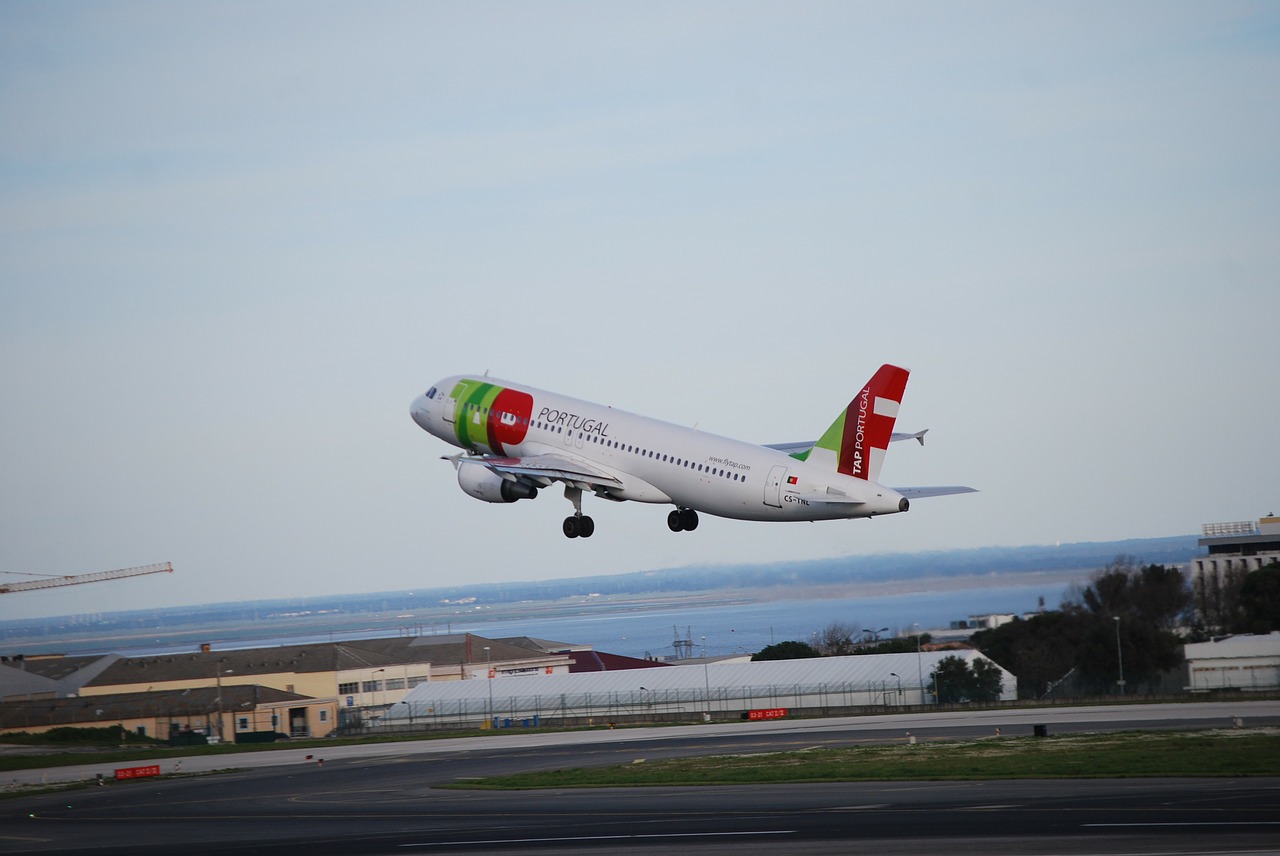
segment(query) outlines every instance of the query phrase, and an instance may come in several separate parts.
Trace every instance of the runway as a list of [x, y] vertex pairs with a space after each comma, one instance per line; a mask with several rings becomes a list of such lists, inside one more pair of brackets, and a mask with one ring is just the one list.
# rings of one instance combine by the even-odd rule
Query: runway
[[183, 779], [149, 780], [0, 802], [0, 848], [6, 852], [215, 853], [656, 853], [676, 847], [712, 854], [819, 853], [864, 849], [877, 853], [1273, 853], [1280, 849], [1280, 777], [1263, 779], [920, 782], [498, 792], [438, 789], [439, 784], [522, 770], [624, 763], [677, 756], [770, 751], [903, 740], [907, 731], [923, 740], [1028, 733], [1042, 723], [1053, 733], [1203, 726], [1280, 725], [1280, 701], [942, 713], [548, 734], [529, 733], [334, 748], [307, 761], [290, 751], [184, 760], [182, 769], [236, 765], [237, 772]]

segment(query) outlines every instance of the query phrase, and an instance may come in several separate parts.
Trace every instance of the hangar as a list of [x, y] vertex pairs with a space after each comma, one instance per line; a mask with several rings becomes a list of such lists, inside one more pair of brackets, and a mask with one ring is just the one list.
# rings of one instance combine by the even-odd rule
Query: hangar
[[1258, 691], [1272, 691], [1280, 686], [1280, 631], [1264, 635], [1245, 635], [1216, 638], [1204, 643], [1189, 643], [1184, 647], [1190, 683], [1187, 688], [1193, 692], [1229, 690]]
[[[631, 671], [508, 677], [421, 684], [383, 715], [381, 727], [523, 726], [553, 722], [559, 725], [587, 725], [618, 721], [688, 721], [692, 718], [715, 719], [739, 718], [748, 711], [784, 708], [793, 712], [818, 715], [873, 708], [889, 708], [932, 703], [926, 689], [937, 666], [946, 657], [958, 657], [970, 665], [977, 660], [991, 661], [973, 649], [947, 651], [835, 657], [762, 662], [710, 663]], [[1001, 700], [1016, 699], [1016, 678], [1001, 668]]]

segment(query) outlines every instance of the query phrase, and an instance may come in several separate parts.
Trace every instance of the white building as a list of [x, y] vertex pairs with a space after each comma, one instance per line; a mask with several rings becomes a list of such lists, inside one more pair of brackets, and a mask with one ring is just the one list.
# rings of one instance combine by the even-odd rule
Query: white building
[[1280, 688], [1280, 632], [1273, 632], [1267, 635], [1233, 636], [1208, 642], [1186, 644], [1185, 651], [1190, 681], [1189, 689], [1194, 692], [1225, 689], [1254, 690], [1272, 690]]
[[[420, 684], [382, 718], [385, 725], [475, 725], [494, 720], [500, 725], [531, 725], [553, 720], [562, 723], [637, 718], [673, 721], [699, 715], [728, 720], [764, 710], [802, 711], [811, 714], [872, 706], [890, 708], [931, 702], [926, 689], [940, 660], [955, 656], [970, 664], [986, 657], [974, 650], [943, 651], [739, 663], [712, 663], [661, 668], [546, 676], [518, 681], [499, 676], [493, 679]], [[1016, 699], [1016, 677], [1001, 668], [1002, 700]]]
[[1192, 579], [1212, 576], [1220, 579], [1229, 571], [1252, 572], [1280, 560], [1280, 517], [1272, 515], [1258, 519], [1257, 525], [1250, 521], [1204, 524], [1199, 546], [1206, 549], [1207, 554], [1191, 560]]

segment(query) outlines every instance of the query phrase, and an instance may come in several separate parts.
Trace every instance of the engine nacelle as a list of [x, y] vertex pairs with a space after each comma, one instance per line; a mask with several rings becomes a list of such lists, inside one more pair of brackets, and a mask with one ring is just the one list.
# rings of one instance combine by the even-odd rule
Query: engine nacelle
[[462, 490], [471, 497], [492, 503], [510, 503], [522, 499], [531, 499], [537, 497], [537, 487], [521, 482], [508, 480], [482, 466], [474, 465], [460, 465], [458, 469], [458, 481]]

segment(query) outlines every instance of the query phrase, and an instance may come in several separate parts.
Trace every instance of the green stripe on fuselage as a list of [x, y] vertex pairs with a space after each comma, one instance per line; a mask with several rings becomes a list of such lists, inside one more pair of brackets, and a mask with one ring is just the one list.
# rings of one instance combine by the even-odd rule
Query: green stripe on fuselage
[[465, 379], [458, 382], [451, 395], [457, 402], [457, 410], [455, 414], [455, 429], [459, 442], [464, 448], [473, 449], [482, 446], [486, 448], [490, 447], [487, 412], [504, 388], [482, 381]]

